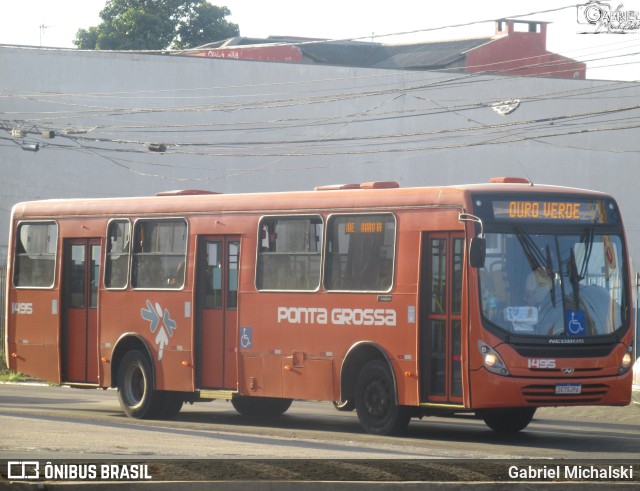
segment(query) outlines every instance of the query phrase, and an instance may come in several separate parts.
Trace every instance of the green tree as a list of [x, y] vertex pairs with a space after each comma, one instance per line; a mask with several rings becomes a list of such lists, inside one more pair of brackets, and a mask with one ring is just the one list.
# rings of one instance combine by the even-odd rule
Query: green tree
[[130, 50], [160, 50], [169, 48], [184, 49], [239, 35], [238, 25], [227, 21], [225, 17], [231, 14], [228, 8], [213, 6], [205, 0], [109, 0], [104, 9], [100, 12], [101, 24], [97, 26], [78, 30], [74, 44], [81, 49]]
[[173, 42], [173, 47], [179, 49], [186, 49], [191, 48], [215, 41], [234, 37], [239, 35], [239, 30], [238, 25], [227, 21], [225, 17], [231, 14], [227, 7], [220, 7], [212, 5], [205, 1], [194, 6], [188, 15], [182, 17], [177, 26], [177, 35]]

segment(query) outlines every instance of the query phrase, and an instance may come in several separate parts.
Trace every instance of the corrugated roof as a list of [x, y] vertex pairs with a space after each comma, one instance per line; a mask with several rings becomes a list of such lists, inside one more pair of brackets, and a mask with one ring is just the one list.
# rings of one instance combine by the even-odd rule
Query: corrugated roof
[[303, 55], [317, 63], [322, 64], [345, 66], [399, 69], [420, 69], [439, 68], [448, 66], [464, 57], [466, 52], [492, 40], [491, 37], [451, 41], [398, 45], [353, 41], [335, 41], [305, 42], [297, 43], [290, 38], [272, 36], [267, 39], [237, 37], [201, 46], [200, 49], [230, 48], [234, 47], [243, 48], [249, 45], [260, 46], [266, 46], [283, 42], [294, 44], [302, 51]]
[[470, 50], [491, 41], [492, 38], [482, 38], [442, 42], [426, 43], [403, 45], [386, 45], [385, 49], [387, 53], [387, 57], [373, 66], [377, 68], [422, 69], [445, 67], [463, 58], [465, 53]]
[[329, 42], [305, 44], [298, 45], [304, 55], [312, 59], [317, 63], [361, 67], [370, 67], [380, 62], [387, 56], [382, 45], [378, 43], [371, 43], [336, 41]]
[[394, 45], [390, 45], [375, 43], [336, 41], [322, 43], [302, 44], [298, 46], [305, 55], [312, 59], [317, 63], [364, 67], [407, 69], [419, 69], [436, 68], [450, 65], [463, 57], [466, 52], [490, 41], [492, 37], [428, 43]]

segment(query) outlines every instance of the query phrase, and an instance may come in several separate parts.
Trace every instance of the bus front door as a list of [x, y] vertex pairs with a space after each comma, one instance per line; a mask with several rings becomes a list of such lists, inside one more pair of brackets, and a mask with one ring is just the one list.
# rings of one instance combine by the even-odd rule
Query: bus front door
[[223, 236], [207, 236], [199, 238], [198, 246], [196, 296], [197, 301], [196, 312], [196, 361], [197, 365], [196, 376], [196, 386], [201, 389], [237, 389], [238, 378], [236, 353], [239, 249], [240, 243], [238, 238]]
[[421, 381], [421, 402], [427, 404], [459, 405], [463, 402], [461, 357], [462, 323], [461, 312], [464, 247], [464, 235], [457, 233], [425, 233], [422, 238], [421, 293], [420, 345], [421, 359], [420, 377]]
[[101, 260], [101, 250], [100, 239], [65, 239], [64, 247], [62, 297], [63, 306], [62, 341], [62, 382], [98, 384], [98, 327], [97, 323], [98, 285]]

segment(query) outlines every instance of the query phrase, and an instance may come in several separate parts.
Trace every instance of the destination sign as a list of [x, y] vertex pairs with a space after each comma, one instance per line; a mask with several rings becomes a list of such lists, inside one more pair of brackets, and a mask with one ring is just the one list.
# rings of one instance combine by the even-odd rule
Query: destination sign
[[345, 222], [345, 234], [366, 233], [384, 233], [384, 223], [377, 221], [365, 221], [361, 222]]
[[493, 201], [493, 212], [495, 221], [539, 221], [554, 222], [603, 224], [608, 223], [604, 200], [584, 201], [518, 200]]

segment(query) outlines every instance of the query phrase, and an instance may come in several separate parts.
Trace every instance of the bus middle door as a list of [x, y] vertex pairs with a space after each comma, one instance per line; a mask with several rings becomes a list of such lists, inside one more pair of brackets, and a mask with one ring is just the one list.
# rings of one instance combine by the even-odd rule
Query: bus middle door
[[239, 238], [223, 236], [205, 236], [199, 238], [196, 279], [196, 386], [202, 389], [237, 389], [238, 378], [236, 353], [239, 249], [240, 245]]

